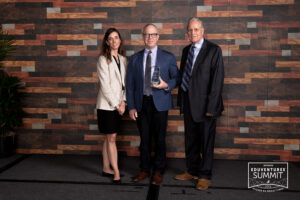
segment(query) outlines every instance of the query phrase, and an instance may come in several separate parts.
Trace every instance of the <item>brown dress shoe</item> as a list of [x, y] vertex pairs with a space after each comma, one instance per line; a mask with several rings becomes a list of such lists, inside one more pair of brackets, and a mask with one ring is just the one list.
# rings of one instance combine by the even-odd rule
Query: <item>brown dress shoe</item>
[[162, 181], [163, 175], [161, 173], [157, 172], [156, 171], [152, 179], [152, 184], [159, 185]]
[[195, 180], [199, 178], [196, 176], [194, 176], [188, 173], [189, 172], [185, 172], [182, 174], [177, 174], [174, 178], [174, 179], [179, 180], [190, 180], [195, 179]]
[[199, 178], [201, 179], [198, 179], [198, 182], [196, 186], [196, 189], [200, 190], [204, 190], [208, 189], [209, 185], [211, 184], [211, 180], [203, 178]]
[[147, 178], [148, 176], [149, 178], [149, 173], [143, 172], [141, 172], [133, 178], [133, 182], [138, 182], [143, 180]]

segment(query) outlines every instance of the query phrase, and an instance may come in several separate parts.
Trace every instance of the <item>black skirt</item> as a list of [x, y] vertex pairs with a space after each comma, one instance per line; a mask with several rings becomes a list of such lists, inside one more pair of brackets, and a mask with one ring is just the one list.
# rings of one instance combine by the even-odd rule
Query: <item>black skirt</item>
[[98, 125], [100, 133], [108, 134], [117, 133], [118, 133], [120, 129], [121, 115], [120, 116], [117, 110], [112, 111], [97, 109], [97, 113]]

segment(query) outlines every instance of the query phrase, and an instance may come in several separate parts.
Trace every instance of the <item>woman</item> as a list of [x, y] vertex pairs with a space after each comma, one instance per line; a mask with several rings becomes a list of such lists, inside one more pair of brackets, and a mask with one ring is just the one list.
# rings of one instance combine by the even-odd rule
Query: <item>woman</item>
[[104, 176], [113, 178], [113, 183], [121, 183], [119, 168], [118, 167], [118, 154], [116, 144], [116, 138], [120, 125], [121, 117], [124, 113], [126, 96], [125, 92], [126, 60], [124, 53], [121, 36], [118, 30], [114, 28], [109, 28], [106, 32], [102, 44], [101, 53], [97, 65], [97, 69], [100, 85], [97, 100], [97, 110], [98, 124], [100, 132], [105, 134], [102, 153], [103, 157], [103, 164], [102, 175]]

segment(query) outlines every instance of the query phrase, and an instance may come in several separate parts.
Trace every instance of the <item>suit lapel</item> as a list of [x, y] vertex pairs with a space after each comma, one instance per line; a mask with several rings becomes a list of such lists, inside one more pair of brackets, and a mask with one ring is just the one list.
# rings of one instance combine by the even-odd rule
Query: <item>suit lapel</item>
[[[122, 80], [120, 72], [118, 68], [118, 66], [113, 56], [112, 57], [112, 61], [113, 69], [120, 83], [122, 84]], [[120, 64], [121, 62], [120, 57], [119, 59]]]
[[136, 65], [136, 73], [137, 77], [142, 79], [141, 82], [142, 80], [142, 84], [144, 84], [144, 71], [143, 62], [144, 50], [140, 50], [142, 51], [138, 52], [137, 60]]
[[196, 69], [197, 68], [198, 68], [200, 63], [204, 60], [205, 57], [204, 56], [206, 52], [207, 47], [207, 43], [205, 39], [204, 40], [202, 46], [199, 53], [198, 54], [196, 59], [194, 65], [192, 73], [193, 74]]
[[162, 67], [163, 66], [163, 62], [162, 51], [160, 48], [157, 48], [156, 66]]
[[188, 48], [185, 49], [187, 50], [184, 50], [183, 55], [183, 60], [182, 58], [183, 63], [181, 63], [181, 65], [180, 69], [182, 73], [183, 74], [186, 63], [188, 53], [191, 46], [190, 44]]
[[124, 77], [125, 73], [125, 65], [124, 67], [125, 62], [123, 61], [123, 57], [121, 56], [119, 56], [120, 62], [120, 66], [121, 74], [120, 78], [121, 76], [122, 85], [125, 85], [125, 81]]

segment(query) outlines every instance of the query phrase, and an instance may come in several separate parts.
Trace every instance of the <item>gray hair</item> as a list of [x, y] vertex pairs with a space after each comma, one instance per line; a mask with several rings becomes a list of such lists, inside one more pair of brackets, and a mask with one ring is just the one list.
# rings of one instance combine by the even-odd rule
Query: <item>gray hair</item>
[[191, 17], [188, 21], [187, 28], [187, 30], [189, 25], [192, 21], [196, 21], [199, 22], [202, 28], [204, 28], [202, 20], [199, 19], [201, 18], [195, 17]]

